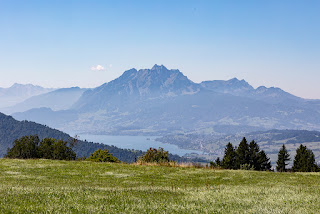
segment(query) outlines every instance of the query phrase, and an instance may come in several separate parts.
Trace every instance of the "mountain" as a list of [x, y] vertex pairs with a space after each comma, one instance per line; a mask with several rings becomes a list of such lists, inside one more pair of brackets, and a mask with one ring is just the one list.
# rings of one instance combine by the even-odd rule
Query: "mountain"
[[156, 65], [151, 69], [131, 69], [125, 72], [118, 78], [93, 89], [85, 91], [70, 109], [62, 111], [53, 111], [49, 109], [32, 109], [28, 111], [12, 115], [17, 119], [22, 120], [26, 119], [38, 122], [75, 133], [115, 134], [120, 135], [163, 135], [192, 132], [196, 133], [213, 134], [219, 136], [226, 134], [246, 133], [252, 131], [276, 129], [295, 129], [320, 130], [320, 120], [319, 101], [312, 101], [303, 99], [290, 94], [278, 88], [272, 88], [260, 87], [255, 89], [243, 80], [233, 79], [226, 81], [208, 81], [198, 84], [191, 81], [177, 69], [170, 70], [163, 66]]
[[30, 84], [25, 84], [27, 85], [19, 84], [15, 83], [15, 84], [8, 88], [0, 88], [0, 108], [2, 108], [14, 105], [27, 99], [31, 97], [52, 91], [54, 89], [39, 87], [41, 86], [37, 86]]
[[10, 114], [18, 112], [23, 112], [36, 108], [49, 108], [55, 111], [64, 110], [66, 110], [70, 108], [81, 96], [86, 89], [82, 89], [78, 87], [74, 87], [70, 88], [64, 88], [55, 90], [50, 92], [35, 96], [33, 96], [24, 101], [13, 106], [1, 109], [1, 111], [7, 114]]
[[[37, 108], [31, 109], [25, 112], [22, 112], [14, 113], [13, 116], [15, 119], [23, 121], [23, 120], [32, 121], [36, 121], [37, 123], [44, 124], [51, 127], [61, 127], [62, 124], [67, 124], [78, 119], [78, 113], [74, 111], [70, 110], [54, 111], [53, 110], [49, 108], [44, 107], [42, 108]], [[59, 128], [59, 129], [70, 133], [74, 132], [72, 130], [66, 127], [64, 128]]]
[[287, 103], [293, 104], [297, 102], [303, 103], [305, 100], [282, 90], [283, 89], [272, 87], [268, 88], [264, 86], [261, 86], [256, 89], [253, 88], [249, 83], [244, 80], [238, 80], [237, 77], [226, 81], [222, 80], [206, 81], [201, 82], [200, 85], [206, 89], [222, 93], [251, 98], [257, 100], [261, 100], [265, 102], [273, 104], [284, 103], [289, 104]]
[[201, 86], [210, 90], [222, 93], [231, 94], [237, 96], [246, 96], [249, 94], [253, 93], [254, 89], [251, 85], [244, 80], [239, 80], [236, 78], [231, 79], [226, 81], [222, 80], [206, 81], [204, 81], [200, 83]]
[[169, 70], [164, 66], [154, 65], [152, 69], [142, 69], [138, 71], [135, 69], [131, 69], [125, 72], [118, 78], [112, 81], [94, 89], [86, 91], [80, 99], [74, 104], [73, 108], [82, 111], [97, 110], [109, 108], [114, 109], [113, 107], [118, 108], [116, 105], [122, 105], [140, 100], [150, 99], [157, 97], [171, 97], [181, 95], [188, 95], [198, 93], [201, 87], [197, 84], [194, 83], [185, 76], [178, 70]]

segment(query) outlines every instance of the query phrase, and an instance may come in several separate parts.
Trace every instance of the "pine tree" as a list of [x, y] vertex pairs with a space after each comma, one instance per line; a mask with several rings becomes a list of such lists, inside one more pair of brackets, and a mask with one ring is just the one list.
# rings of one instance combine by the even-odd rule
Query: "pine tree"
[[257, 157], [257, 161], [258, 167], [254, 170], [258, 170], [267, 171], [271, 170], [271, 165], [270, 158], [268, 158], [268, 157], [264, 151], [265, 150], [261, 150], [258, 154]]
[[225, 153], [222, 161], [222, 167], [226, 169], [236, 169], [236, 153], [234, 148], [233, 145], [229, 142], [226, 147], [225, 149]]
[[311, 172], [318, 171], [318, 167], [315, 162], [315, 157], [312, 151], [305, 146], [301, 145], [300, 145], [298, 149], [296, 151], [296, 155], [294, 159], [293, 166], [293, 170], [297, 172]]
[[260, 149], [257, 143], [254, 140], [250, 142], [249, 147], [249, 162], [250, 166], [254, 168], [255, 170], [259, 170], [260, 167], [258, 161], [258, 154], [260, 151]]
[[287, 161], [290, 161], [290, 155], [286, 149], [285, 145], [283, 144], [282, 148], [279, 150], [277, 163], [276, 170], [279, 172], [285, 172], [286, 170], [286, 166], [288, 165]]
[[244, 137], [240, 143], [239, 146], [236, 151], [236, 168], [239, 169], [241, 165], [248, 164], [250, 164], [249, 150], [249, 146], [245, 137]]
[[218, 156], [215, 162], [217, 166], [221, 166], [221, 162], [219, 157]]

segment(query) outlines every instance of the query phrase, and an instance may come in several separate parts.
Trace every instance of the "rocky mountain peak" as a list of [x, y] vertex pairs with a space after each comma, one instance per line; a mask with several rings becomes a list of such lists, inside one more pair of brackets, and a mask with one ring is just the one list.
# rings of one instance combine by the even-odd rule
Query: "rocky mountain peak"
[[163, 65], [159, 65], [155, 64], [151, 69], [152, 70], [160, 71], [165, 70], [169, 70]]

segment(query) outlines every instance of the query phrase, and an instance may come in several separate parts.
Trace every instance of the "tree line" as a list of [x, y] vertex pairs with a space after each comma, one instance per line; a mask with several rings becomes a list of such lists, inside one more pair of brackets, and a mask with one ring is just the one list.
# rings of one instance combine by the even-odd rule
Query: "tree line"
[[[69, 142], [52, 138], [45, 138], [40, 141], [39, 137], [36, 135], [31, 135], [29, 136], [24, 136], [14, 141], [12, 148], [7, 150], [6, 158], [27, 159], [34, 159], [41, 158], [45, 159], [64, 160], [76, 160], [77, 157], [75, 152], [73, 151], [73, 147], [77, 144], [77, 140], [73, 138]], [[164, 151], [163, 148], [156, 149], [150, 148], [147, 152], [139, 156], [135, 161], [148, 162], [169, 162], [169, 155], [168, 151]], [[114, 156], [106, 149], [102, 149], [98, 148], [96, 151], [92, 152], [88, 158], [84, 156], [77, 159], [80, 160], [86, 160], [96, 162], [115, 162], [119, 164], [120, 160]]]
[[[73, 148], [77, 143], [76, 139], [70, 140], [69, 142], [61, 140], [58, 140], [54, 138], [45, 138], [40, 141], [39, 137], [36, 135], [29, 136], [24, 136], [18, 139], [13, 142], [13, 147], [10, 149], [8, 149], [6, 157], [8, 158], [27, 159], [34, 159], [38, 158], [60, 160], [76, 160], [76, 154], [73, 150]], [[79, 158], [79, 160], [87, 160], [97, 162], [121, 162], [105, 149], [101, 150], [100, 148], [94, 152], [87, 158], [85, 157]]]
[[264, 151], [259, 148], [258, 144], [254, 141], [251, 141], [248, 145], [246, 138], [243, 138], [238, 147], [235, 147], [229, 142], [226, 146], [224, 154], [222, 161], [218, 158], [215, 162], [211, 162], [211, 166], [215, 167], [216, 166], [221, 167], [225, 169], [248, 169], [263, 171], [271, 170], [271, 164], [270, 160]]
[[[238, 147], [234, 147], [230, 142], [226, 145], [222, 162], [218, 156], [215, 162], [210, 162], [211, 167], [218, 167], [226, 169], [242, 169], [251, 170], [266, 171], [270, 171], [272, 166], [269, 158], [266, 154], [264, 150], [260, 150], [259, 145], [253, 140], [249, 144], [244, 136]], [[294, 172], [315, 172], [319, 171], [319, 166], [315, 162], [315, 157], [312, 151], [305, 146], [301, 145], [297, 148], [295, 157], [294, 158], [293, 165], [291, 169], [287, 169], [286, 167], [291, 159], [289, 154], [284, 144], [281, 148], [278, 153], [278, 157], [276, 169], [279, 172], [293, 171]]]
[[[73, 149], [77, 142], [75, 139], [69, 141], [69, 142], [52, 138], [45, 138], [40, 141], [39, 137], [35, 135], [21, 137], [13, 142], [13, 147], [7, 151], [6, 158], [30, 159], [39, 158], [61, 160], [76, 160], [77, 156]], [[215, 162], [210, 162], [211, 167], [218, 167], [226, 169], [241, 169], [246, 170], [271, 171], [271, 164], [270, 159], [267, 155], [264, 150], [261, 150], [258, 144], [254, 140], [248, 143], [245, 136], [236, 148], [229, 142], [226, 146], [222, 160], [218, 157]], [[291, 169], [286, 168], [291, 158], [284, 144], [279, 151], [276, 170], [280, 172], [290, 171], [299, 172], [315, 172], [320, 171], [318, 166], [315, 162], [315, 157], [312, 151], [302, 144], [297, 148], [295, 158], [294, 156], [293, 165]], [[146, 153], [140, 155], [135, 161], [142, 162], [149, 162], [162, 163], [169, 162], [169, 153], [162, 148], [157, 149], [153, 148], [148, 149]], [[96, 151], [92, 152], [88, 158], [87, 157], [77, 158], [80, 160], [85, 160], [99, 162], [120, 162], [120, 160], [114, 156], [106, 149], [102, 149], [98, 148]]]

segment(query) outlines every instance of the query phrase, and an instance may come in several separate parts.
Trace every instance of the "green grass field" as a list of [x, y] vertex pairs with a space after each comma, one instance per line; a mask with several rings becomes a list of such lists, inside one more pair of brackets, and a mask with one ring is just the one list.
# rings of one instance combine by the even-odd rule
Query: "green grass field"
[[192, 168], [116, 164], [85, 162], [75, 162], [44, 160], [18, 160], [0, 159], [0, 213], [320, 213], [320, 173], [282, 173], [202, 169]]

